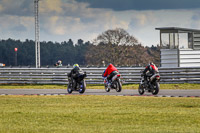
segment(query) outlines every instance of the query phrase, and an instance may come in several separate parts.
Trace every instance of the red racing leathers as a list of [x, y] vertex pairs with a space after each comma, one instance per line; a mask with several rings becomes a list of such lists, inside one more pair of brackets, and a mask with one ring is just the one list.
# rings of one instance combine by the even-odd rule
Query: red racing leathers
[[105, 71], [104, 76], [105, 77], [106, 77], [112, 73], [113, 71], [117, 71], [118, 72], [117, 68], [115, 67], [111, 64], [110, 64]]

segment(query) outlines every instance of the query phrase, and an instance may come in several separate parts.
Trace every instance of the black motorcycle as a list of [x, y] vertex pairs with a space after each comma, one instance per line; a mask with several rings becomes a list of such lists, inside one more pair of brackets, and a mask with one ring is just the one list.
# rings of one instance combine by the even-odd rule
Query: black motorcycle
[[153, 94], [153, 95], [157, 95], [160, 89], [160, 83], [159, 85], [160, 80], [160, 76], [159, 73], [157, 73], [153, 75], [147, 74], [147, 81], [145, 84], [144, 79], [144, 75], [141, 75], [141, 79], [138, 90], [139, 94], [142, 95], [145, 93], [143, 92], [149, 92]]
[[83, 93], [84, 93], [86, 89], [86, 85], [85, 78], [87, 76], [85, 72], [83, 73], [78, 74], [77, 78], [75, 79], [77, 80], [70, 78], [72, 77], [68, 77], [68, 83], [69, 81], [68, 85], [67, 90], [70, 95], [73, 91], [77, 91], [82, 94]]
[[116, 74], [118, 75], [113, 76], [111, 81], [108, 81], [107, 78], [104, 78], [104, 84], [106, 92], [109, 92], [111, 90], [109, 89], [114, 89], [118, 92], [121, 92], [122, 88], [122, 84], [120, 79], [121, 75], [120, 74]]

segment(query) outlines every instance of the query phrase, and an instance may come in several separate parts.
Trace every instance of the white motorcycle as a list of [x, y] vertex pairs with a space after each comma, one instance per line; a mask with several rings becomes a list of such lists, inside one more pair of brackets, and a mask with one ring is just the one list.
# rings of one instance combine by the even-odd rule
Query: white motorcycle
[[122, 84], [120, 79], [121, 75], [119, 74], [117, 74], [113, 76], [110, 82], [109, 80], [108, 82], [107, 78], [104, 78], [104, 84], [106, 92], [108, 92], [112, 89], [114, 89], [118, 92], [121, 92], [122, 88]]

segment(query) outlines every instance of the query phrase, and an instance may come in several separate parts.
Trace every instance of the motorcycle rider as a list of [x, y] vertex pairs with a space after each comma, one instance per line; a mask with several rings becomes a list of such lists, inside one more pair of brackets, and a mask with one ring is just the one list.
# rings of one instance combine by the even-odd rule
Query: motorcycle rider
[[108, 87], [110, 88], [110, 84], [112, 80], [112, 77], [118, 74], [119, 74], [119, 72], [116, 67], [113, 66], [115, 65], [109, 64], [108, 66], [102, 75], [103, 77], [107, 78], [108, 83]]
[[158, 72], [158, 68], [156, 66], [153, 62], [150, 62], [145, 68], [142, 75], [140, 76], [144, 76], [144, 83], [147, 84], [148, 82], [147, 77], [151, 77], [152, 76]]
[[71, 78], [72, 84], [73, 84], [73, 88], [77, 87], [76, 86], [77, 81], [79, 76], [87, 76], [86, 75], [86, 73], [85, 73], [82, 75], [80, 74], [84, 72], [83, 71], [79, 66], [78, 64], [74, 64], [73, 67], [73, 68], [69, 74], [68, 72], [68, 77]]

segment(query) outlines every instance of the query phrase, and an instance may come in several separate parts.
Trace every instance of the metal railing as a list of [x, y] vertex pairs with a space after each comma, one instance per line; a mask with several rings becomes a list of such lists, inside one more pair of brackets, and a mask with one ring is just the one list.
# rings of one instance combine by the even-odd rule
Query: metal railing
[[[72, 68], [8, 68], [4, 67], [6, 68], [0, 68], [0, 84], [68, 84], [67, 73], [69, 73], [71, 69]], [[161, 78], [161, 84], [178, 83], [200, 83], [200, 67], [188, 67], [184, 68], [159, 68], [159, 70]], [[144, 69], [143, 67], [138, 68], [130, 67], [122, 67], [117, 69], [119, 70], [119, 71], [122, 76], [122, 80], [124, 84], [138, 84], [140, 81], [141, 75], [140, 77], [141, 73], [140, 71]], [[102, 72], [107, 68], [103, 68], [92, 67], [88, 68], [81, 68], [88, 73], [87, 74], [86, 80], [87, 84], [103, 84], [102, 76]]]

